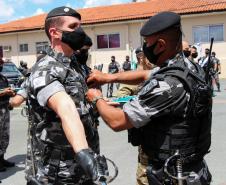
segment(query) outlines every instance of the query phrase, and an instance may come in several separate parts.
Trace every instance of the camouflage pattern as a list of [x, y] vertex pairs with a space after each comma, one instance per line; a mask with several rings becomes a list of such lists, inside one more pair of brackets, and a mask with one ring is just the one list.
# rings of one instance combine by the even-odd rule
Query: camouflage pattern
[[220, 91], [220, 85], [219, 74], [220, 70], [219, 72], [220, 60], [218, 58], [214, 57], [212, 57], [213, 59], [214, 65], [216, 66], [214, 70], [214, 74], [213, 77], [217, 87], [218, 91]]
[[28, 93], [28, 99], [32, 114], [32, 119], [35, 124], [35, 132], [33, 134], [37, 140], [37, 147], [41, 155], [40, 159], [36, 165], [37, 166], [36, 179], [44, 184], [50, 183], [50, 179], [48, 174], [51, 164], [50, 156], [52, 155], [52, 148], [59, 149], [62, 154], [57, 167], [57, 178], [61, 183], [70, 184], [83, 184], [88, 181], [89, 181], [81, 169], [75, 161], [75, 153], [67, 140], [61, 125], [60, 119], [53, 110], [49, 109], [46, 105], [48, 98], [57, 92], [64, 91], [71, 97], [75, 104], [84, 127], [89, 146], [94, 152], [99, 153], [99, 138], [95, 121], [92, 116], [93, 108], [86, 100], [85, 95], [88, 89], [84, 77], [85, 77], [82, 69], [74, 57], [69, 58], [64, 56], [62, 53], [58, 53], [49, 48], [46, 56], [36, 63], [33, 67], [28, 81], [28, 85], [27, 89]]
[[[156, 164], [158, 159], [155, 154], [160, 154], [159, 150], [161, 149], [157, 148], [155, 153], [155, 147], [160, 146], [167, 146], [168, 141], [161, 140], [161, 132], [159, 133], [154, 129], [157, 128], [164, 130], [164, 125], [167, 125], [169, 121], [168, 121], [167, 117], [164, 121], [165, 115], [169, 114], [170, 106], [176, 100], [180, 98], [181, 101], [180, 104], [177, 102], [180, 107], [176, 110], [180, 110], [179, 115], [185, 117], [190, 95], [189, 91], [185, 90], [183, 84], [178, 79], [174, 78], [156, 78], [151, 75], [150, 79], [146, 81], [136, 97], [132, 100], [123, 105], [123, 110], [128, 116], [131, 122], [135, 128], [141, 128], [140, 130], [142, 131], [139, 136], [139, 144], [142, 145], [142, 150], [139, 151], [139, 159], [140, 163], [138, 166], [137, 177], [138, 181], [137, 184], [144, 184], [147, 182], [139, 180], [146, 176], [146, 166], [152, 164]], [[189, 63], [185, 61], [176, 58], [166, 61], [163, 67], [172, 65], [176, 64], [187, 67], [192, 71], [196, 69], [194, 65]], [[204, 171], [208, 176], [202, 175], [200, 177], [204, 178], [206, 182], [209, 182], [211, 176], [207, 168], [197, 168], [197, 173], [200, 171]], [[145, 157], [143, 150], [148, 156], [148, 161]], [[159, 166], [165, 163], [158, 163]], [[197, 125], [195, 121], [191, 123], [193, 123]], [[188, 125], [191, 126], [192, 124]]]
[[[10, 119], [10, 115], [8, 105], [9, 107], [9, 96], [3, 96], [1, 97], [0, 98], [0, 155], [3, 155], [6, 151], [7, 148], [9, 144], [9, 139]], [[9, 87], [8, 81], [0, 72], [0, 89], [3, 89]]]
[[136, 175], [137, 182], [136, 185], [148, 185], [148, 181], [146, 171], [148, 164], [148, 157], [143, 151], [141, 147], [142, 146], [139, 146], [138, 153], [138, 165]]
[[120, 84], [119, 88], [116, 94], [117, 97], [132, 96], [137, 94], [138, 89], [137, 85], [130, 85], [124, 84]]
[[10, 121], [10, 115], [8, 107], [8, 104], [4, 105], [0, 105], [0, 155], [4, 155], [2, 154], [6, 153], [6, 150], [9, 144], [9, 137]]

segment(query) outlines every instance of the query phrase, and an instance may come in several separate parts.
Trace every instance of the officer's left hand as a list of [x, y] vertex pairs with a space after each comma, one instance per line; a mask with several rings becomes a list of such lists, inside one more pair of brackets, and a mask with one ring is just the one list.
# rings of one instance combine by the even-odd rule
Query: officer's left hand
[[100, 90], [98, 89], [89, 89], [86, 94], [86, 98], [89, 102], [93, 102], [93, 100], [97, 97], [102, 97], [103, 96]]
[[1, 92], [1, 96], [11, 96], [9, 97], [15, 96], [16, 93], [10, 88], [6, 88]]
[[89, 87], [99, 87], [97, 86], [102, 85], [108, 82], [108, 74], [103, 73], [97, 70], [93, 70], [91, 74], [89, 76], [87, 80], [87, 83]]

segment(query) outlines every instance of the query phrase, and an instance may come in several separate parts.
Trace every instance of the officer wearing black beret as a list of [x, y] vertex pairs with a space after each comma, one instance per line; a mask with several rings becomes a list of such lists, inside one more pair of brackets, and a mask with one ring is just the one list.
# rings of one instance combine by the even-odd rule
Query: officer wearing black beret
[[[27, 82], [28, 99], [30, 111], [32, 114], [32, 123], [34, 123], [34, 132], [32, 132], [32, 138], [35, 138], [35, 147], [38, 146], [39, 157], [35, 153], [33, 157], [33, 178], [28, 179], [28, 184], [35, 184], [74, 185], [93, 185], [98, 178], [97, 166], [97, 162], [94, 156], [99, 153], [99, 138], [96, 124], [93, 120], [93, 107], [85, 98], [85, 94], [88, 89], [77, 57], [73, 54], [87, 44], [92, 45], [91, 39], [86, 34], [81, 27], [81, 15], [76, 11], [68, 7], [63, 6], [54, 9], [48, 13], [45, 22], [45, 31], [50, 41], [51, 47], [44, 53], [44, 57], [38, 60], [32, 68], [30, 76]], [[71, 63], [76, 64], [72, 67]]]
[[[145, 70], [141, 71], [126, 72], [117, 74], [103, 74], [97, 71], [90, 75], [87, 81], [93, 85], [116, 82], [122, 83], [135, 84], [143, 83], [137, 96], [125, 104], [122, 109], [115, 108], [108, 105], [104, 99], [98, 97], [102, 96], [101, 92], [95, 89], [90, 89], [87, 94], [87, 99], [91, 101], [95, 100], [97, 108], [101, 116], [108, 126], [117, 131], [131, 129], [130, 136], [130, 142], [135, 146], [141, 146], [142, 150], [148, 157], [148, 162], [146, 174], [150, 185], [173, 184], [199, 184], [206, 185], [211, 183], [211, 175], [204, 160], [204, 156], [208, 153], [211, 142], [211, 123], [212, 105], [211, 90], [201, 75], [200, 67], [196, 66], [195, 72], [189, 69], [188, 65], [185, 61], [182, 52], [182, 34], [180, 20], [180, 16], [173, 12], [162, 12], [150, 18], [142, 28], [140, 32], [141, 36], [144, 37], [143, 52], [151, 63], [157, 65], [160, 69], [155, 72]], [[184, 172], [188, 172], [189, 178]]]

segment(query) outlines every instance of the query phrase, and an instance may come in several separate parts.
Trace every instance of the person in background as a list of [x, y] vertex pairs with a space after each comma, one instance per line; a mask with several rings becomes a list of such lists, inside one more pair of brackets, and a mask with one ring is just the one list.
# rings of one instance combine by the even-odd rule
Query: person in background
[[41, 50], [37, 52], [36, 57], [36, 62], [37, 62], [41, 59], [45, 57], [47, 54], [47, 52], [43, 50]]
[[193, 46], [190, 48], [191, 52], [190, 56], [188, 57], [190, 61], [194, 63], [198, 63], [197, 59], [198, 55], [197, 48], [194, 46]]
[[[139, 146], [138, 149], [138, 162], [136, 176], [136, 184], [139, 185], [146, 185], [148, 184], [148, 180], [146, 176], [146, 169], [148, 165], [148, 157], [143, 151], [141, 146]], [[139, 85], [134, 85], [124, 84], [120, 84], [120, 87], [118, 91], [117, 92], [117, 97], [120, 97], [137, 95], [138, 91], [139, 91], [139, 87], [141, 87], [142, 83]], [[143, 51], [142, 47], [138, 47], [135, 51], [138, 63], [138, 67], [137, 70], [150, 70], [153, 68], [152, 64], [148, 61], [143, 52]], [[128, 139], [130, 143], [130, 135], [132, 130], [128, 129]]]
[[15, 93], [9, 86], [9, 84], [7, 78], [1, 74], [4, 62], [1, 56], [0, 59], [0, 172], [2, 172], [6, 171], [6, 168], [9, 167], [14, 167], [16, 163], [5, 160], [5, 156], [6, 150], [9, 144], [10, 130], [10, 120], [9, 103], [9, 98], [15, 95]]
[[214, 65], [214, 78], [217, 88], [218, 92], [222, 91], [220, 89], [220, 87], [219, 74], [221, 74], [221, 67], [220, 60], [216, 57], [216, 53], [214, 52], [212, 52], [212, 58]]
[[27, 68], [27, 63], [23, 61], [20, 61], [20, 66], [18, 68], [21, 73], [25, 76], [26, 76], [29, 71], [28, 66]]
[[126, 60], [123, 64], [123, 70], [126, 71], [130, 71], [131, 69], [131, 62], [129, 56], [126, 56]]
[[[111, 59], [111, 61], [108, 67], [108, 73], [113, 74], [120, 72], [120, 64], [115, 60], [115, 56], [112, 56]], [[114, 83], [110, 83], [112, 84], [108, 84], [107, 93], [107, 97], [112, 97], [114, 88]], [[117, 88], [117, 83], [116, 86]]]

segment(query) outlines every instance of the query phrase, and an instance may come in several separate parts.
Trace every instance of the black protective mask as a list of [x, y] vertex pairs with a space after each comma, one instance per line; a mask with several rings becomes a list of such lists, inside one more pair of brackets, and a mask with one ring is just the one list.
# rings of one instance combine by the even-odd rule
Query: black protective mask
[[183, 50], [184, 56], [187, 58], [191, 55], [191, 51], [187, 50]]
[[88, 59], [88, 49], [82, 49], [81, 48], [80, 53], [76, 54], [75, 55], [77, 59], [80, 64], [85, 65]]
[[84, 31], [81, 27], [77, 28], [76, 30], [71, 32], [67, 31], [63, 31], [62, 34], [62, 42], [63, 42], [68, 45], [75, 51], [81, 49], [81, 48], [84, 44], [84, 42], [86, 35]]
[[157, 42], [154, 43], [154, 44], [148, 47], [147, 47], [145, 42], [143, 45], [143, 51], [145, 56], [146, 56], [150, 63], [156, 64], [160, 56], [163, 52], [161, 52], [158, 54], [157, 55], [153, 53], [154, 50], [157, 44]]
[[192, 58], [197, 58], [198, 57], [198, 53], [196, 52], [191, 54]]
[[209, 52], [205, 52], [206, 55], [209, 55]]

